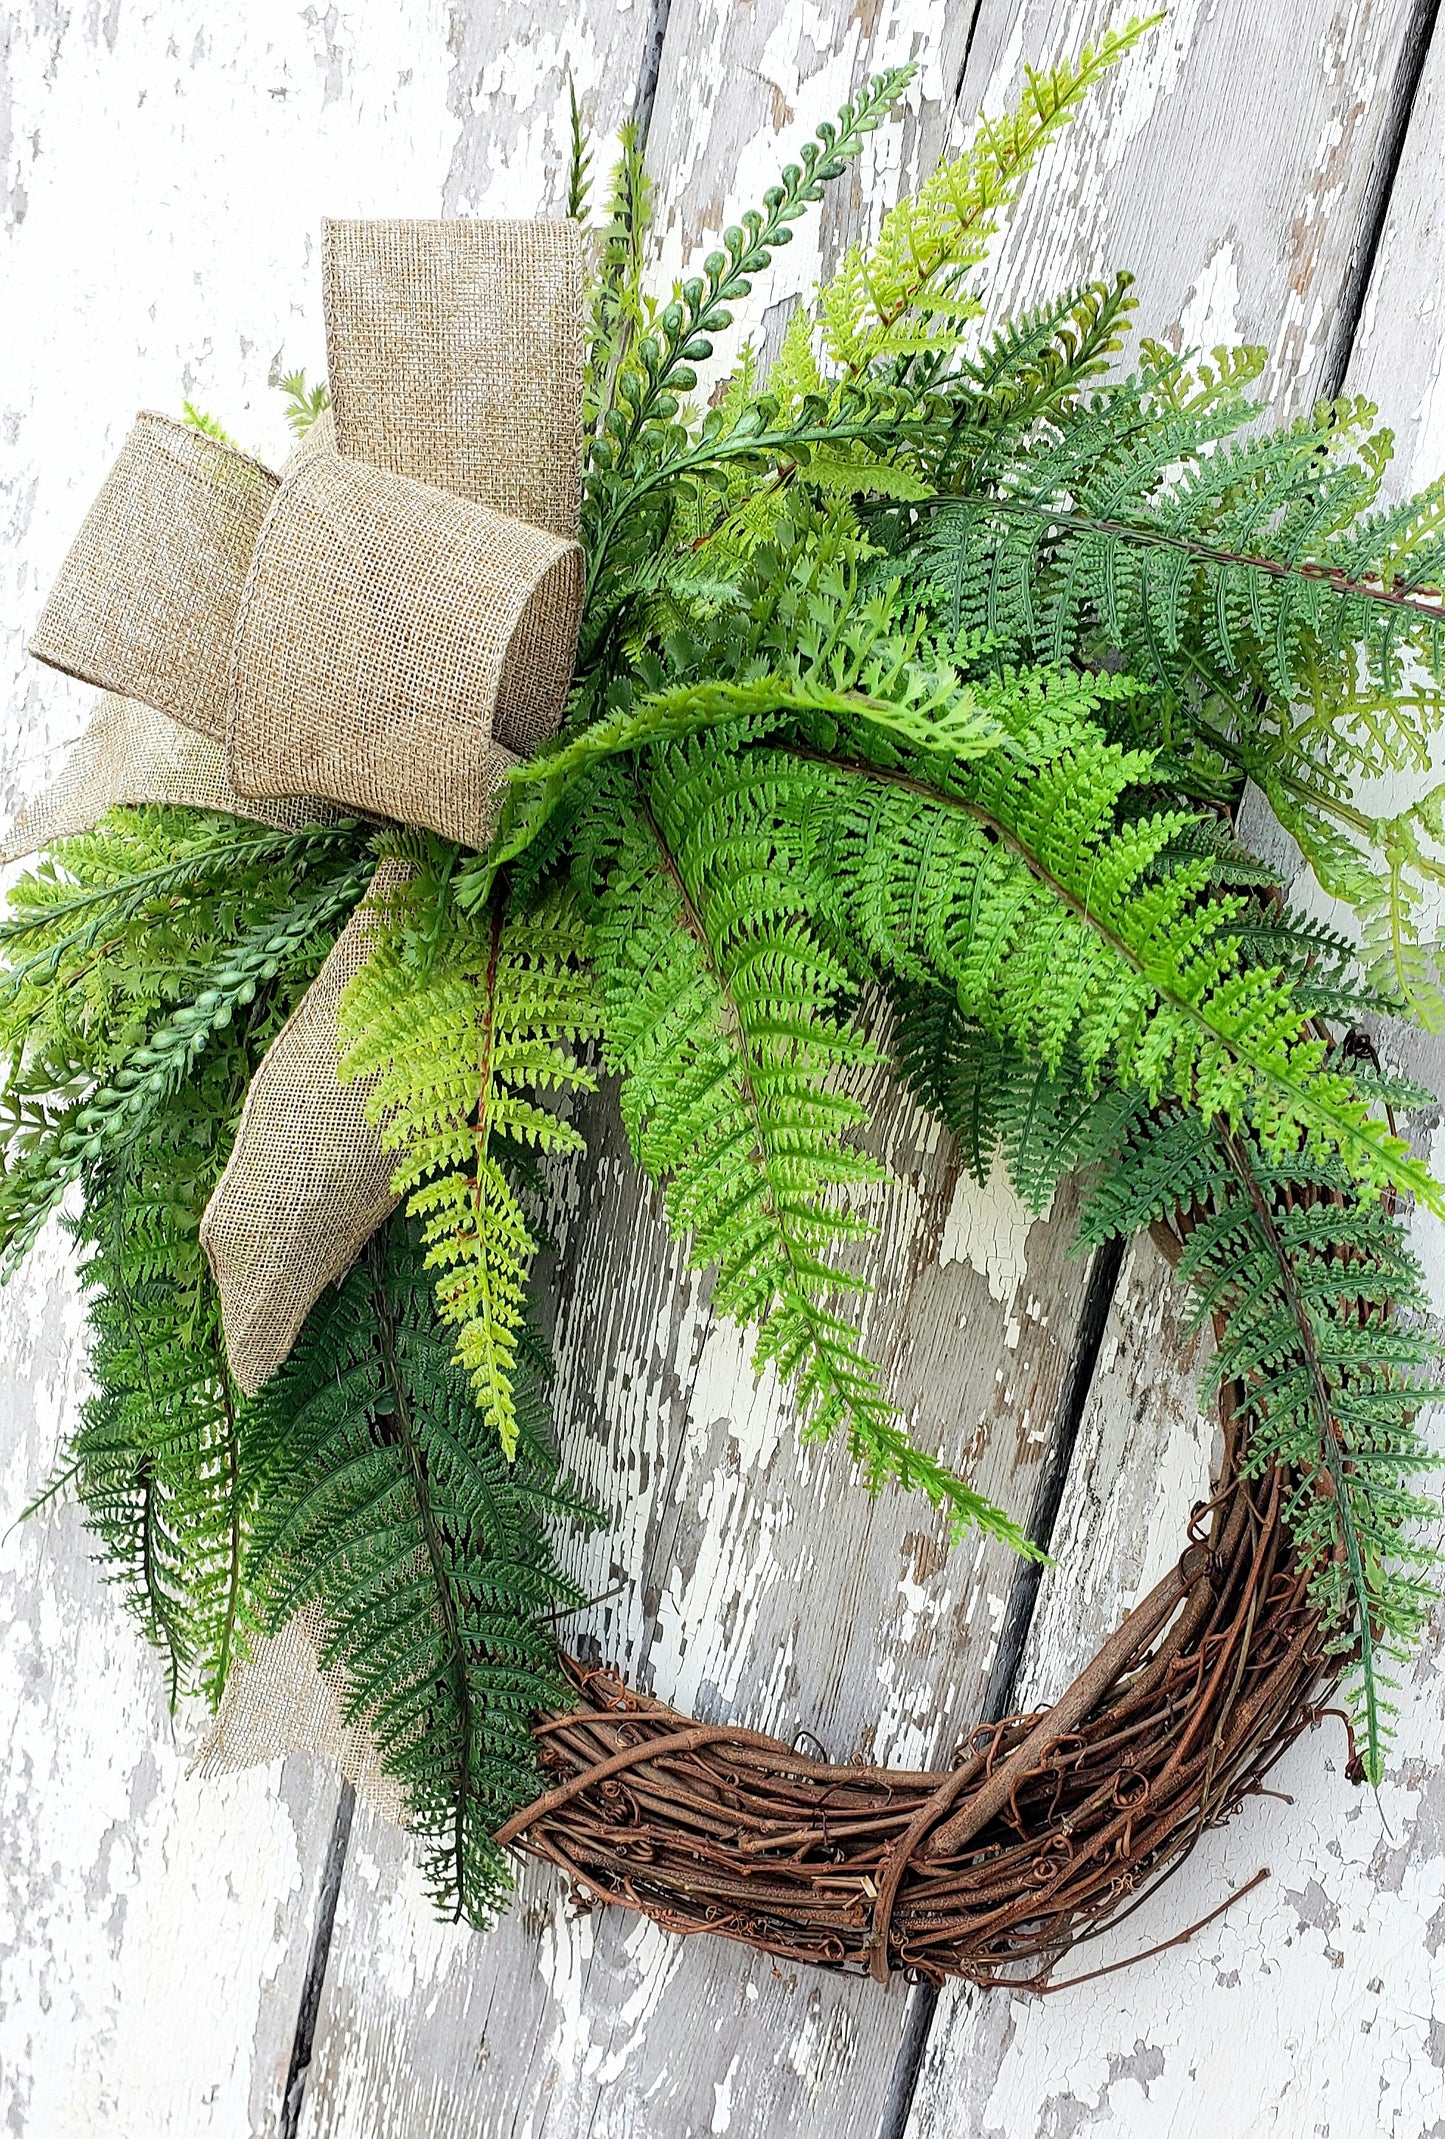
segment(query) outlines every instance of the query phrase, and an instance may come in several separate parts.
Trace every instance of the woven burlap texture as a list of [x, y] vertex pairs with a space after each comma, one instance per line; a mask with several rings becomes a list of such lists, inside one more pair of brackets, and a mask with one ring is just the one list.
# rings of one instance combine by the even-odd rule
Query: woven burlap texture
[[323, 287], [330, 377], [339, 451], [566, 537], [576, 533], [580, 492], [585, 270], [583, 234], [572, 220], [495, 221], [325, 221], [323, 228]]
[[228, 667], [234, 624], [258, 537], [279, 479], [260, 463], [181, 423], [143, 410], [89, 512], [41, 614], [29, 651], [44, 663], [162, 712], [220, 741], [225, 738]]
[[215, 1717], [192, 1765], [192, 1771], [208, 1778], [234, 1772], [292, 1753], [307, 1753], [327, 1760], [354, 1784], [359, 1797], [392, 1823], [403, 1824], [407, 1812], [400, 1786], [383, 1773], [367, 1722], [346, 1723], [344, 1675], [321, 1667], [320, 1652], [325, 1636], [325, 1615], [316, 1604], [304, 1608], [277, 1636], [255, 1642], [252, 1657], [232, 1670]]
[[239, 791], [261, 797], [305, 792], [480, 847], [491, 833], [509, 742], [523, 746], [559, 724], [571, 669], [582, 591], [582, 558], [577, 545], [432, 487], [320, 450], [302, 457], [285, 478], [259, 539], [237, 620], [231, 669], [228, 744], [232, 776]]
[[389, 1185], [395, 1163], [365, 1113], [374, 1078], [340, 1082], [337, 1010], [342, 991], [368, 957], [381, 905], [390, 889], [410, 873], [400, 863], [384, 862], [306, 994], [275, 1038], [250, 1085], [229, 1159], [203, 1214], [201, 1236], [218, 1286], [227, 1352], [234, 1378], [245, 1393], [253, 1394], [287, 1357], [310, 1309], [328, 1283], [341, 1279], [371, 1234], [397, 1205]]
[[161, 804], [223, 812], [289, 831], [309, 823], [333, 821], [336, 813], [327, 805], [302, 799], [259, 801], [240, 796], [231, 783], [223, 745], [142, 704], [106, 692], [97, 699], [93, 715], [54, 783], [21, 810], [0, 846], [0, 863], [9, 863], [92, 828], [110, 808], [120, 805]]

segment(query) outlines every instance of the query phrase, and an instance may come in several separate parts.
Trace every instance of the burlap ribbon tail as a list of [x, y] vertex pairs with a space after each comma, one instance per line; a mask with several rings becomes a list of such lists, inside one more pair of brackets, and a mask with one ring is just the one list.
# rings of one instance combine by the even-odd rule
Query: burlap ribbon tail
[[[584, 562], [576, 538], [581, 468], [583, 241], [573, 221], [326, 221], [323, 231], [323, 292], [332, 407], [279, 476], [221, 441], [150, 411], [140, 414], [61, 568], [30, 644], [36, 658], [102, 688], [91, 722], [56, 783], [22, 813], [0, 850], [5, 861], [87, 828], [115, 804], [157, 802], [223, 810], [289, 829], [343, 812], [429, 829], [474, 847], [486, 844], [507, 769], [557, 731], [569, 685], [581, 613]], [[232, 1373], [251, 1393], [283, 1362], [324, 1285], [338, 1279], [394, 1205], [379, 1129], [365, 1119], [366, 1086], [338, 1082], [337, 999], [366, 952], [385, 878], [375, 884], [259, 1068], [201, 1233], [217, 1280]], [[228, 1767], [310, 1743], [397, 1813], [395, 1794], [367, 1764], [365, 1734], [343, 1727], [333, 1686], [297, 1705], [298, 1658], [316, 1646], [300, 1621], [234, 1675], [202, 1764]]]

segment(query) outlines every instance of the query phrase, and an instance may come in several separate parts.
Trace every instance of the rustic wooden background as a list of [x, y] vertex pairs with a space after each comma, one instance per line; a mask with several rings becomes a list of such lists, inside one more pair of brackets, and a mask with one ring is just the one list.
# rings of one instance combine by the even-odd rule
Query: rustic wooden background
[[[1445, 2134], [1445, 1701], [1433, 1650], [1404, 1686], [1396, 1758], [1378, 1801], [1343, 1783], [1340, 1740], [1324, 1731], [1295, 1749], [1268, 1797], [1204, 1844], [1164, 1897], [1093, 1949], [1100, 1965], [1165, 1939], [1266, 1865], [1272, 1876], [1189, 1945], [1050, 1999], [881, 1991], [608, 1915], [573, 1918], [553, 1878], [532, 1872], [506, 1925], [486, 1939], [434, 1922], [402, 1843], [305, 1759], [203, 1785], [185, 1774], [201, 1719], [167, 1716], [159, 1671], [100, 1582], [72, 1507], [6, 1531], [0, 1559], [0, 2125], [19, 2139], [306, 2135], [306, 2139], [587, 2138], [1036, 2139]], [[745, 324], [768, 337], [842, 244], [1043, 63], [1122, 16], [1102, 0], [393, 0], [298, 7], [275, 0], [28, 0], [11, 11], [0, 97], [4, 325], [0, 337], [5, 806], [36, 791], [84, 717], [86, 695], [22, 658], [45, 587], [135, 408], [194, 396], [261, 452], [284, 451], [274, 377], [323, 358], [315, 240], [321, 214], [529, 213], [560, 198], [570, 68], [600, 142], [629, 114], [645, 126], [663, 274], [709, 241], [868, 72], [911, 55], [920, 75], [856, 177], [757, 288]], [[832, 1453], [798, 1453], [786, 1403], [669, 1248], [602, 1104], [588, 1173], [563, 1193], [555, 1286], [566, 1455], [617, 1520], [581, 1566], [593, 1591], [627, 1585], [589, 1616], [587, 1637], [678, 1704], [909, 1766], [940, 1757], [977, 1714], [1055, 1692], [1171, 1556], [1211, 1460], [1170, 1282], [1147, 1244], [1095, 1269], [1068, 1256], [1069, 1200], [1033, 1225], [1002, 1183], [973, 1188], [936, 1132], [892, 1098], [877, 1135], [902, 1184], [879, 1204], [874, 1335], [918, 1427], [1026, 1516], [1059, 1501], [1054, 1566], [1035, 1594], [996, 1551], [946, 1550], [928, 1511], [893, 1498], [870, 1507]], [[1137, 271], [1145, 329], [1182, 345], [1267, 340], [1280, 411], [1342, 388], [1373, 395], [1398, 430], [1402, 484], [1445, 466], [1445, 276], [1437, 202], [1445, 126], [1445, 38], [1431, 0], [1184, 0], [1042, 166], [999, 248], [1001, 308], [1119, 264]], [[0, 1522], [41, 1485], [85, 1374], [65, 1246], [54, 1236], [0, 1300]], [[1445, 1289], [1445, 1241], [1422, 1226], [1421, 1246]]]

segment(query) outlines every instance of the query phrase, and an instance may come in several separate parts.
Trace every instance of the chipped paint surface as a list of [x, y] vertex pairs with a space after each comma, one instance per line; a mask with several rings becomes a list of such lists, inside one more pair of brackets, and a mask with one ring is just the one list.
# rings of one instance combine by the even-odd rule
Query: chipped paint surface
[[1034, 1217], [1013, 1189], [1003, 1162], [996, 1156], [986, 1186], [966, 1172], [960, 1177], [947, 1213], [940, 1251], [941, 1263], [965, 1262], [984, 1276], [992, 1299], [1009, 1306], [1028, 1271], [1027, 1242]]
[[[640, 0], [203, 8], [198, 0], [34, 0], [16, 16], [0, 107], [3, 284], [22, 327], [0, 351], [5, 802], [33, 792], [84, 715], [86, 694], [20, 659], [43, 590], [136, 405], [195, 397], [273, 458], [284, 449], [271, 375], [322, 358], [314, 238], [321, 213], [526, 213], [562, 197], [568, 66], [601, 136], [630, 111], [654, 11]], [[860, 1496], [839, 1450], [799, 1446], [789, 1404], [664, 1236], [604, 1100], [588, 1116], [595, 1161], [559, 1188], [554, 1279], [565, 1455], [612, 1525], [567, 1547], [594, 1604], [567, 1635], [702, 1715], [730, 1713], [845, 1757], [935, 1760], [977, 1711], [1012, 1572], [1001, 1555], [946, 1544], [926, 1508]], [[331, 1796], [301, 1769], [187, 1785], [152, 1665], [103, 1594], [68, 1515], [7, 1538], [0, 1944], [0, 2108], [18, 2135], [270, 2131], [284, 2069]], [[1186, 1950], [1045, 2006], [953, 1999], [929, 2063], [914, 2139], [1078, 2134], [1427, 2133], [1438, 2116], [1445, 2024], [1434, 2020], [1443, 1840], [1438, 1678], [1413, 1682], [1383, 1828], [1309, 1742], [1287, 1770], [1300, 1812], [1260, 1803], [1191, 1867], [1202, 1909], [1267, 1860], [1275, 1879]], [[577, 1916], [552, 1875], [530, 1868], [508, 1921], [487, 1939], [435, 1921], [400, 1837], [358, 1814], [307, 2093], [306, 2139], [469, 2131], [532, 2139], [667, 2139], [707, 2132], [873, 2139], [905, 2000], [614, 1915]], [[1271, 338], [1282, 406], [1307, 403], [1339, 288], [1405, 5], [1185, 0], [1052, 156], [998, 246], [1010, 302], [1121, 263], [1136, 267], [1147, 329], [1182, 343]], [[1002, 109], [1025, 63], [1076, 45], [1119, 12], [1100, 0], [896, 0], [673, 0], [651, 139], [664, 267], [704, 250], [866, 73], [910, 55], [921, 63], [903, 115], [874, 134], [858, 175], [758, 280], [713, 368], [814, 279], [979, 108]], [[1004, 1184], [964, 1185], [947, 1142], [896, 1095], [880, 1100], [874, 1142], [897, 1177], [874, 1201], [867, 1334], [916, 1433], [1025, 1510], [1068, 1356], [1083, 1268], [1065, 1257], [1073, 1200], [1034, 1227]], [[1141, 1246], [1108, 1336], [1026, 1662], [1025, 1698], [1047, 1698], [1168, 1560], [1211, 1460], [1163, 1267]], [[1403, 402], [1418, 472], [1445, 459], [1437, 231], [1440, 93], [1432, 76], [1405, 162], [1412, 206], [1381, 250], [1409, 330], [1368, 345], [1358, 384]], [[26, 1289], [0, 1297], [4, 1509], [34, 1489], [78, 1386], [74, 1314], [54, 1252]], [[1124, 1951], [1178, 1927], [1179, 1888], [1117, 1935]]]
[[289, 2050], [305, 1950], [313, 1877], [336, 1796], [333, 1780], [301, 1762], [202, 1785], [184, 1774], [199, 1717], [167, 1715], [161, 1670], [96, 1569], [76, 1509], [62, 1504], [13, 1529], [14, 1517], [47, 1483], [61, 1427], [84, 1389], [79, 1304], [54, 1228], [27, 1269], [0, 1297], [0, 1651], [0, 2126], [14, 2135], [115, 2134], [118, 2139], [226, 2139], [273, 2116]]

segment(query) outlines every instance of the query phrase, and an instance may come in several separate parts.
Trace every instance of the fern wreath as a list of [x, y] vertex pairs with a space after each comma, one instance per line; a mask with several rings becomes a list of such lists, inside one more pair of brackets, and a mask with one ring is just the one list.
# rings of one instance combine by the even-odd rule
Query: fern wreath
[[[1436, 1460], [1416, 1425], [1437, 1356], [1405, 1207], [1445, 1201], [1391, 1113], [1430, 1101], [1351, 1036], [1379, 1013], [1445, 1018], [1421, 910], [1445, 871], [1440, 790], [1382, 820], [1354, 799], [1367, 777], [1426, 770], [1445, 698], [1445, 487], [1384, 503], [1390, 439], [1359, 400], [1271, 430], [1252, 394], [1265, 353], [1219, 349], [1205, 362], [1143, 340], [1123, 370], [1129, 278], [1078, 287], [986, 335], [979, 281], [996, 221], [1032, 162], [1149, 23], [1030, 80], [1025, 102], [899, 206], [789, 326], [765, 384], [747, 351], [705, 411], [688, 402], [737, 301], [907, 88], [908, 70], [876, 79], [666, 300], [643, 287], [646, 174], [628, 141], [600, 229], [583, 397], [585, 599], [566, 726], [509, 777], [490, 847], [356, 821], [262, 823], [181, 808], [115, 809], [20, 878], [1, 927], [0, 1042], [8, 1062], [0, 1235], [11, 1268], [73, 1187], [95, 1386], [60, 1463], [174, 1685], [218, 1699], [261, 1643], [304, 1610], [404, 1805], [439, 1906], [486, 1924], [508, 1895], [512, 1843], [561, 1867], [579, 1893], [821, 1965], [1036, 1982], [1072, 1941], [1125, 1909], [1252, 1789], [1337, 1683], [1357, 1777], [1379, 1781], [1389, 1736], [1388, 1662], [1410, 1655], [1433, 1599], [1416, 1476]], [[1065, 1172], [1085, 1175], [1084, 1243], [1155, 1230], [1214, 1330], [1226, 1453], [1176, 1565], [1048, 1713], [980, 1725], [941, 1774], [826, 1766], [746, 1729], [701, 1724], [557, 1650], [557, 1618], [585, 1601], [559, 1560], [558, 1522], [599, 1520], [561, 1479], [547, 1415], [548, 1350], [528, 1304], [543, 1158], [585, 1150], [564, 1100], [614, 1074], [631, 1149], [714, 1294], [793, 1389], [803, 1429], [845, 1447], [867, 1486], [925, 1493], [953, 1537], [974, 1528], [1038, 1556], [1014, 1518], [907, 1433], [850, 1311], [868, 1161], [858, 1071], [879, 1060], [861, 1006], [883, 997], [897, 1073], [985, 1181], [998, 1159], [1038, 1213]], [[347, 956], [351, 978], [328, 995], [327, 1091], [365, 1077], [376, 1209], [399, 1199], [258, 1392], [239, 1377], [201, 1235], [258, 1070]], [[1338, 933], [1295, 906], [1234, 829], [1250, 781], [1356, 927]], [[587, 150], [578, 128], [568, 207], [586, 215]], [[291, 419], [304, 433], [327, 397], [295, 380]]]

